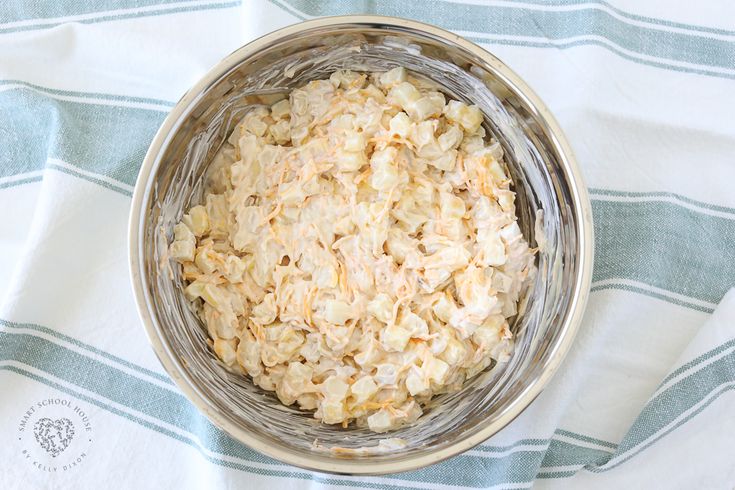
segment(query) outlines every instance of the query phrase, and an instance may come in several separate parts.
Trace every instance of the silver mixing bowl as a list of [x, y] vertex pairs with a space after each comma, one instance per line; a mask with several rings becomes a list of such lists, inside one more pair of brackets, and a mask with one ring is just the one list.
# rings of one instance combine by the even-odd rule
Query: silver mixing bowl
[[[138, 309], [152, 346], [167, 372], [192, 403], [220, 429], [256, 450], [284, 462], [309, 469], [346, 474], [380, 474], [417, 469], [465, 451], [497, 433], [530, 404], [554, 374], [573, 341], [588, 297], [593, 259], [592, 219], [589, 199], [569, 145], [549, 110], [527, 85], [497, 58], [465, 39], [436, 27], [402, 19], [372, 16], [350, 16], [318, 19], [287, 27], [246, 44], [215, 66], [174, 107], [155, 137], [143, 163], [133, 197], [129, 228], [130, 271]], [[540, 246], [537, 278], [526, 294], [526, 307], [511, 325], [517, 336], [516, 350], [510, 361], [469, 381], [460, 392], [436, 397], [416, 424], [380, 436], [363, 429], [320, 424], [310, 414], [282, 405], [273, 394], [262, 391], [243, 376], [229, 372], [217, 361], [206, 342], [207, 334], [182, 294], [182, 280], [177, 267], [168, 267], [163, 257], [174, 225], [191, 204], [202, 197], [202, 176], [208, 162], [243, 114], [255, 104], [264, 103], [312, 79], [324, 78], [337, 69], [381, 71], [401, 65], [438, 83], [448, 96], [479, 105], [486, 117], [486, 129], [502, 143], [514, 181], [521, 228], [532, 244]], [[388, 436], [406, 441], [406, 446], [368, 451]]]

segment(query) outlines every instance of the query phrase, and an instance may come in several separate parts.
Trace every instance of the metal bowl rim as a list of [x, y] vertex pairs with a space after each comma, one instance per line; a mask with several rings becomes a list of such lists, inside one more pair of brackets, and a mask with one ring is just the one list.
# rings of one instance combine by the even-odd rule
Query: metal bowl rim
[[[128, 227], [129, 247], [129, 270], [137, 309], [152, 347], [163, 367], [186, 397], [216, 426], [253, 449], [283, 462], [306, 469], [340, 474], [363, 475], [377, 475], [415, 470], [457, 455], [483, 442], [510, 423], [537, 397], [557, 370], [570, 348], [581, 322], [589, 295], [594, 251], [592, 216], [589, 196], [571, 148], [558, 124], [545, 104], [519, 76], [489, 52], [456, 34], [428, 24], [402, 18], [367, 15], [347, 15], [321, 18], [299, 23], [271, 32], [239, 48], [218, 63], [182, 97], [167, 116], [153, 139], [142, 164], [133, 193]], [[151, 314], [150, 296], [146, 288], [141, 238], [145, 215], [143, 207], [148, 201], [151, 193], [151, 179], [170, 138], [194, 102], [213, 84], [242, 61], [282, 38], [315, 28], [336, 27], [342, 25], [358, 25], [397, 28], [416, 31], [454, 45], [485, 61], [493, 73], [503, 79], [539, 118], [557, 151], [570, 188], [575, 212], [578, 217], [578, 248], [579, 272], [575, 278], [574, 293], [569, 306], [569, 313], [560, 324], [561, 333], [541, 373], [531, 381], [504, 413], [488, 426], [446, 447], [428, 454], [411, 457], [403, 461], [373, 462], [333, 458], [325, 462], [265, 444], [243, 428], [230, 423], [210, 406], [208, 400], [192, 383], [181, 362], [177, 361], [161, 335], [160, 327]]]

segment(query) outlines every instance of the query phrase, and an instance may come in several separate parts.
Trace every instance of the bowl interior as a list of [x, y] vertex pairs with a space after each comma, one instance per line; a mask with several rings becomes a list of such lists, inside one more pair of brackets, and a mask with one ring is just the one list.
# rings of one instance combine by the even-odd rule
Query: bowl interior
[[[479, 442], [478, 434], [488, 437], [521, 411], [559, 361], [560, 347], [574, 331], [572, 315], [583, 280], [582, 261], [586, 253], [580, 243], [582, 215], [575, 180], [569, 176], [566, 152], [548, 127], [546, 116], [518, 87], [519, 82], [502, 64], [479, 48], [437, 29], [416, 30], [399, 23], [350, 22], [292, 29], [269, 35], [235, 52], [184, 98], [162, 129], [160, 150], [148, 155], [153, 161], [146, 182], [139, 223], [138, 249], [140, 273], [150, 321], [149, 333], [165, 366], [201, 410], [231, 435], [268, 454], [298, 465], [325, 470], [363, 473], [413, 468], [436, 461]], [[308, 413], [281, 404], [273, 394], [263, 391], [241, 375], [228, 372], [206, 345], [207, 334], [182, 294], [182, 281], [177, 266], [170, 271], [161, 262], [175, 223], [179, 221], [185, 209], [201, 200], [203, 177], [207, 164], [246, 111], [310, 80], [327, 77], [336, 69], [382, 71], [400, 65], [437, 83], [448, 96], [480, 106], [486, 117], [486, 130], [502, 143], [514, 182], [521, 228], [533, 247], [540, 245], [537, 277], [525, 296], [527, 304], [512, 326], [517, 336], [516, 351], [509, 362], [472, 379], [460, 392], [436, 397], [416, 424], [382, 435], [352, 427], [346, 429], [321, 424]], [[408, 444], [386, 444], [386, 438], [400, 438]], [[337, 447], [347, 449], [338, 453], [329, 449]]]

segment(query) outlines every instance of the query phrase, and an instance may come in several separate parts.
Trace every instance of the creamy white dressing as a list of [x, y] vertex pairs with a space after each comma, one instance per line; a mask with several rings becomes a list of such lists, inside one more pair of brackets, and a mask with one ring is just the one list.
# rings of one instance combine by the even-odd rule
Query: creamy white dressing
[[297, 404], [325, 423], [346, 425], [354, 421], [376, 432], [389, 431], [419, 418], [422, 406], [435, 394], [458, 390], [467, 379], [510, 356], [513, 341], [507, 320], [516, 314], [519, 295], [534, 273], [534, 256], [516, 223], [514, 196], [498, 142], [486, 141], [480, 109], [446, 97], [398, 67], [385, 73], [336, 72], [327, 80], [316, 80], [292, 91], [288, 99], [249, 112], [238, 125], [216, 160], [203, 204], [192, 207], [177, 226], [168, 254], [182, 265], [187, 298], [194, 302], [211, 338], [214, 351], [225, 364], [250, 376], [259, 387], [274, 392], [285, 405]]

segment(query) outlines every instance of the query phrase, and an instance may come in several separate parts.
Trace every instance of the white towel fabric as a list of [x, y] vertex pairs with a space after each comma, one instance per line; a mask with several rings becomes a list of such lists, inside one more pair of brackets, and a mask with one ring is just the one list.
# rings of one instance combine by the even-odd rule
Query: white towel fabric
[[[726, 293], [735, 283], [735, 166], [735, 6], [729, 2], [602, 1], [468, 0], [361, 1], [71, 0], [42, 4], [12, 0], [0, 10], [0, 212], [0, 486], [4, 488], [412, 488], [691, 488], [732, 489], [735, 484], [735, 393], [735, 293]], [[592, 193], [597, 248], [592, 299], [573, 350], [547, 389], [518, 419], [485, 443], [444, 463], [411, 473], [361, 478], [311, 473], [264, 457], [215, 430], [172, 385], [150, 349], [134, 308], [127, 272], [126, 220], [136, 173], [151, 137], [175, 100], [214, 63], [240, 45], [264, 33], [311, 16], [360, 12], [411, 17], [451, 29], [494, 52], [529, 82], [555, 113], [573, 146]]]

